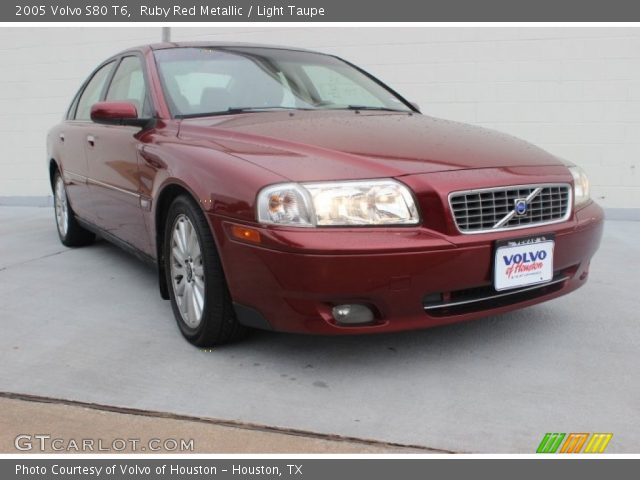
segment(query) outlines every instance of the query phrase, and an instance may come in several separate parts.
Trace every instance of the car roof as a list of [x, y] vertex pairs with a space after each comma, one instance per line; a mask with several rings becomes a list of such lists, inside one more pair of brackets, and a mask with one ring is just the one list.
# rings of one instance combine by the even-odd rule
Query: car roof
[[129, 48], [117, 54], [120, 55], [127, 52], [136, 51], [161, 50], [183, 48], [233, 48], [258, 48], [267, 49], [286, 50], [322, 54], [324, 53], [301, 48], [285, 46], [260, 44], [237, 42], [225, 42], [203, 41], [189, 41], [187, 42], [167, 42], [150, 44]]

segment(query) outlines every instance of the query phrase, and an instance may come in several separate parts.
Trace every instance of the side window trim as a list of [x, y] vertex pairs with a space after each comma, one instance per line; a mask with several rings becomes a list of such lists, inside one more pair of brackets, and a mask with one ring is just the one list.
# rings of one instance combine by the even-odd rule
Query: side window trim
[[100, 101], [105, 101], [107, 95], [117, 71], [121, 64], [124, 57], [120, 56], [114, 59], [114, 65], [103, 87], [100, 97]]
[[81, 93], [83, 90], [84, 85], [81, 86], [81, 87], [76, 93], [72, 100], [72, 101], [67, 109], [65, 116], [65, 120], [70, 121], [75, 120], [75, 116], [77, 108], [77, 106]]

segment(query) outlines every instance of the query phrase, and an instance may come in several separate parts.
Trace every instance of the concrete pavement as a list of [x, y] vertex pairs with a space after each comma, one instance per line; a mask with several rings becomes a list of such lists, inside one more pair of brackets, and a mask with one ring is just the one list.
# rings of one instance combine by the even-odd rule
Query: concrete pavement
[[321, 454], [430, 453], [422, 449], [401, 447], [377, 442], [368, 442], [342, 438], [332, 438], [300, 432], [287, 432], [247, 425], [232, 425], [203, 419], [176, 417], [172, 415], [146, 412], [117, 412], [94, 406], [87, 406], [51, 401], [41, 401], [31, 398], [27, 400], [0, 397], [0, 453], [14, 454], [19, 453], [68, 453], [72, 454], [154, 453], [165, 454], [190, 453], [306, 453]]
[[638, 356], [640, 344], [638, 279], [640, 222], [607, 222], [603, 246], [592, 264], [590, 281], [584, 288], [568, 296], [515, 313], [437, 329], [389, 335], [354, 337], [319, 337], [259, 332], [240, 343], [205, 352], [191, 346], [181, 338], [168, 303], [158, 297], [154, 270], [104, 241], [82, 249], [64, 249], [57, 238], [51, 209], [6, 207], [0, 209], [0, 391], [35, 395], [86, 402], [355, 437], [456, 452], [533, 453], [545, 432], [614, 432], [608, 453], [637, 453], [640, 445], [640, 371]]

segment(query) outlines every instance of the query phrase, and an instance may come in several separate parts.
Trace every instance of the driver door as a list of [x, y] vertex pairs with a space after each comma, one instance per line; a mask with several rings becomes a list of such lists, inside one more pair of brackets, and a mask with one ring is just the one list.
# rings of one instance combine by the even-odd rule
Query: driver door
[[[93, 123], [87, 137], [86, 150], [89, 175], [89, 189], [95, 201], [95, 211], [99, 225], [108, 232], [143, 252], [149, 252], [151, 248], [143, 216], [138, 151], [146, 133], [138, 127], [100, 124]], [[142, 58], [136, 55], [122, 57], [119, 63], [106, 92], [105, 101], [129, 102], [136, 106], [139, 118], [149, 118], [151, 113], [143, 67]]]

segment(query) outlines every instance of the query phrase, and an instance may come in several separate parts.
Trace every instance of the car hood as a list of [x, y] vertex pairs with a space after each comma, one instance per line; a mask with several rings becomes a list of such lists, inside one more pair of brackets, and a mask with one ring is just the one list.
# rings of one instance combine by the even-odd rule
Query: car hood
[[425, 115], [388, 112], [322, 111], [271, 111], [183, 120], [180, 127], [179, 136], [247, 160], [290, 180], [303, 181], [390, 177], [397, 177], [411, 174], [470, 169], [554, 165], [564, 165], [560, 160], [536, 146], [506, 134], [475, 126], [431, 117]]

